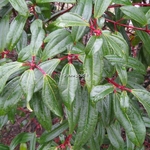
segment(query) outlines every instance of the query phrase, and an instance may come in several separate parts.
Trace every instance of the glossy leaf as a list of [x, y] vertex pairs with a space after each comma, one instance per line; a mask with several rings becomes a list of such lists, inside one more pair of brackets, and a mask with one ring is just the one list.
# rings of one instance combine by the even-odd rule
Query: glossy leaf
[[76, 0], [36, 0], [37, 3], [44, 3], [53, 2], [57, 2], [70, 3], [76, 3]]
[[95, 0], [94, 11], [94, 18], [98, 18], [101, 17], [106, 10], [110, 4], [112, 0], [104, 0], [106, 1], [100, 0]]
[[7, 35], [6, 39], [7, 43], [7, 48], [10, 50], [12, 50], [16, 44], [19, 40], [19, 38], [20, 38], [23, 31], [24, 26], [26, 22], [27, 18], [23, 16], [19, 15], [12, 21], [12, 22], [10, 26], [10, 28]]
[[26, 101], [29, 102], [30, 101], [32, 97], [34, 92], [35, 82], [35, 78], [34, 71], [30, 69], [30, 70], [25, 71], [21, 76], [20, 80], [20, 84], [24, 93], [26, 97]]
[[80, 112], [82, 99], [81, 94], [81, 89], [79, 85], [76, 92], [76, 94], [75, 99], [72, 105], [71, 111], [67, 109], [65, 109], [66, 115], [68, 120], [69, 128], [69, 134], [72, 134], [74, 130], [74, 129], [78, 123], [79, 119]]
[[9, 62], [11, 63], [7, 63], [2, 66], [0, 66], [0, 86], [1, 84], [0, 89], [0, 91], [1, 93], [10, 75], [14, 73], [19, 70], [19, 69], [22, 65], [22, 63], [18, 62]]
[[108, 95], [114, 91], [114, 89], [113, 85], [109, 84], [104, 84], [106, 85], [101, 85], [95, 86], [92, 90], [90, 94], [90, 98], [93, 103], [99, 102], [98, 101], [103, 99], [104, 97]]
[[35, 115], [37, 118], [40, 124], [48, 131], [50, 131], [52, 126], [52, 122], [51, 117], [50, 109], [45, 105], [41, 99], [42, 99], [41, 96], [41, 94], [39, 93], [34, 93], [33, 97], [31, 101], [31, 106]]
[[16, 106], [19, 101], [20, 101], [23, 94], [19, 83], [19, 77], [17, 77], [7, 83], [3, 91], [0, 96], [0, 106], [1, 110], [0, 111], [0, 115], [4, 114], [9, 111], [14, 107]]
[[126, 67], [118, 65], [116, 65], [116, 70], [121, 81], [124, 86], [126, 86], [128, 78], [127, 79], [127, 74]]
[[114, 3], [119, 4], [127, 5], [131, 5], [131, 1], [129, 0], [112, 0]]
[[[130, 107], [127, 108], [126, 111], [121, 110], [120, 102], [119, 97], [119, 95], [115, 94], [114, 97], [113, 101], [114, 103], [115, 117], [116, 115], [117, 120], [121, 123], [125, 130], [128, 137], [132, 142], [133, 143], [138, 146], [141, 146], [143, 144], [145, 137], [146, 132], [145, 125], [142, 119], [140, 114], [139, 113], [136, 109], [136, 108], [133, 107], [131, 103], [130, 102]], [[138, 119], [138, 123], [137, 121]]]
[[119, 150], [124, 149], [124, 142], [121, 136], [119, 131], [116, 127], [115, 124], [114, 124], [110, 125], [110, 126], [106, 128], [108, 136], [108, 137], [110, 141], [113, 146], [113, 148], [114, 146], [116, 150]]
[[149, 116], [150, 116], [150, 103], [149, 99], [150, 93], [148, 91], [141, 89], [133, 89], [131, 93], [135, 96], [144, 107], [146, 110]]
[[122, 110], [126, 112], [129, 107], [130, 107], [129, 98], [126, 91], [124, 91], [121, 93], [120, 100], [120, 106]]
[[4, 18], [0, 20], [0, 34], [1, 32], [0, 37], [0, 52], [4, 51], [4, 48], [6, 48], [6, 36], [8, 32], [9, 28], [9, 18], [10, 17], [6, 16]]
[[65, 65], [61, 72], [59, 82], [59, 89], [64, 105], [68, 108], [66, 109], [71, 110], [72, 104], [75, 98], [75, 94], [77, 89], [79, 80], [78, 79], [78, 75], [75, 68], [72, 64], [69, 63]]
[[47, 60], [45, 59], [51, 58], [60, 53], [66, 50], [66, 48], [69, 44], [73, 43], [73, 41], [71, 37], [71, 35], [67, 30], [61, 29], [57, 29], [59, 30], [56, 30], [48, 35], [44, 41], [49, 43], [46, 44], [48, 45], [46, 45], [42, 55], [42, 60]]
[[52, 140], [56, 137], [58, 136], [65, 131], [68, 127], [68, 123], [69, 122], [65, 121], [64, 122], [60, 124], [54, 129], [50, 132], [44, 134], [40, 137], [39, 142], [42, 143], [50, 142]]
[[36, 20], [31, 24], [30, 29], [32, 34], [31, 39], [31, 44], [30, 42], [31, 48], [30, 46], [31, 50], [33, 56], [37, 55], [38, 51], [40, 48], [43, 42], [43, 40], [45, 36], [45, 32], [43, 28], [42, 29], [43, 24], [41, 20], [39, 19]]
[[9, 0], [9, 1], [13, 7], [14, 9], [18, 11], [20, 15], [25, 16], [27, 16], [29, 12], [28, 9], [27, 5], [25, 1], [26, 0], [14, 0], [16, 1], [12, 0]]
[[6, 0], [1, 0], [0, 3], [0, 9], [4, 6], [10, 1]]
[[[82, 15], [82, 18], [88, 21], [89, 21], [90, 18], [92, 14], [92, 1], [83, 0], [79, 0], [76, 6], [75, 5], [75, 10], [72, 12], [79, 14], [81, 17]], [[73, 27], [72, 30], [72, 36], [74, 41], [78, 41], [84, 34], [86, 27], [87, 26], [82, 26], [84, 27]]]
[[[60, 59], [50, 59], [52, 60], [45, 61], [39, 64], [39, 67], [45, 71], [45, 73], [49, 74], [51, 76], [53, 72], [60, 62]], [[43, 84], [43, 75], [38, 69], [34, 69], [35, 76], [36, 80], [35, 84], [35, 88], [34, 92], [36, 92], [40, 90], [42, 88]]]
[[57, 18], [55, 22], [55, 25], [59, 27], [63, 27], [76, 26], [89, 26], [89, 23], [85, 20], [79, 15], [75, 13], [67, 12], [69, 13], [66, 13]]
[[93, 86], [95, 86], [99, 84], [102, 78], [103, 66], [104, 66], [103, 59], [101, 53], [101, 48], [103, 41], [100, 37], [100, 39], [95, 37], [91, 37], [91, 39], [89, 41], [85, 50], [87, 54], [84, 60], [84, 64], [83, 65], [85, 77], [86, 83], [89, 91], [91, 90]]
[[145, 14], [138, 8], [134, 6], [124, 6], [120, 8], [125, 15], [134, 20], [138, 22], [142, 25], [143, 25], [143, 26], [147, 24], [147, 20]]
[[82, 96], [82, 100], [83, 98], [82, 102], [80, 116], [78, 126], [76, 137], [75, 136], [74, 150], [79, 150], [89, 139], [93, 133], [96, 126], [97, 121], [98, 117], [98, 112], [95, 107], [92, 106], [89, 99], [87, 91], [84, 91], [83, 89]]
[[58, 93], [58, 87], [56, 83], [50, 76], [46, 75], [44, 75], [43, 84], [42, 95], [42, 99], [46, 106], [55, 114], [60, 117], [62, 117], [62, 109], [60, 101], [60, 97]]

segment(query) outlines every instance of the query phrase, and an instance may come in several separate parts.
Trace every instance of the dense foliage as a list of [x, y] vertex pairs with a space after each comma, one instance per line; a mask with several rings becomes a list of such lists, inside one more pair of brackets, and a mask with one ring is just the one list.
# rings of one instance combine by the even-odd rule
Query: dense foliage
[[[149, 27], [150, 21], [150, 2], [142, 0], [54, 0], [1, 0], [0, 3], [0, 125], [1, 129], [7, 124], [14, 123], [15, 117], [19, 115], [22, 116], [28, 113], [32, 120], [34, 117], [45, 131], [36, 138], [36, 132], [23, 132], [17, 135], [9, 145], [0, 144], [0, 150], [13, 150], [16, 146], [20, 145], [20, 150], [26, 149], [35, 150], [52, 150], [56, 149], [77, 150], [98, 150], [102, 149], [115, 150], [144, 150], [146, 145], [146, 139], [149, 138], [150, 118], [150, 93], [142, 86], [148, 65], [150, 64], [150, 50], [149, 46], [150, 40], [150, 31]], [[23, 126], [28, 122], [24, 122], [19, 126]]]

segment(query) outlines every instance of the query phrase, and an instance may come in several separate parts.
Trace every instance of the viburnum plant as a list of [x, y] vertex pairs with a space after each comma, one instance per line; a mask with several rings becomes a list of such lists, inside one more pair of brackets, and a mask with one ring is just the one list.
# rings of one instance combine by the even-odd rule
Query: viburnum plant
[[8, 121], [12, 121], [19, 110], [23, 110], [27, 108], [45, 130], [42, 135], [37, 138], [35, 133], [20, 133], [14, 138], [9, 146], [0, 144], [0, 149], [13, 150], [16, 146], [20, 144], [20, 149], [27, 149], [27, 145], [30, 150], [55, 150], [59, 149], [74, 150], [98, 150], [102, 149], [115, 150], [144, 150], [144, 141], [149, 135], [150, 119], [150, 94], [142, 85], [146, 73], [146, 69], [150, 63], [150, 35], [150, 31], [149, 27], [150, 21], [150, 3], [144, 0], [42, 0], [0, 0], [0, 52], [1, 56], [0, 61], [0, 124], [2, 128]]

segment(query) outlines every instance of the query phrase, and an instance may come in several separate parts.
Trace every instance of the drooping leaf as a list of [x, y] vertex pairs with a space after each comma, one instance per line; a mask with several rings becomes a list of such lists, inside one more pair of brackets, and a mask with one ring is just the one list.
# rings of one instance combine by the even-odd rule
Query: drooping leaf
[[75, 68], [72, 64], [69, 63], [65, 65], [61, 72], [59, 82], [59, 89], [64, 105], [66, 106], [68, 110], [71, 110], [72, 104], [75, 98], [75, 94], [78, 86], [78, 83], [79, 81], [77, 72]]
[[[51, 76], [53, 72], [57, 66], [60, 62], [60, 59], [50, 59], [52, 60], [45, 61], [39, 64], [39, 66], [43, 71], [44, 69], [45, 73], [49, 74]], [[35, 84], [35, 88], [34, 92], [35, 92], [39, 91], [42, 87], [43, 83], [43, 74], [38, 70], [40, 69], [34, 69], [35, 76], [36, 80]]]
[[[115, 94], [114, 93], [114, 97], [113, 99], [114, 105], [115, 115], [118, 121], [121, 123], [125, 130], [127, 135], [128, 135], [128, 137], [132, 142], [133, 143], [138, 146], [141, 146], [143, 144], [145, 137], [146, 132], [145, 125], [142, 119], [140, 113], [136, 110], [135, 106], [134, 108], [130, 102], [130, 105], [127, 109], [126, 107], [126, 111], [123, 111], [121, 108], [120, 104], [119, 95]], [[138, 123], [137, 121], [138, 119]]]
[[98, 101], [103, 99], [104, 97], [108, 95], [114, 91], [114, 89], [113, 85], [109, 84], [104, 84], [106, 85], [101, 85], [95, 86], [92, 90], [90, 94], [90, 98], [92, 102], [93, 103], [99, 102]]
[[97, 121], [98, 117], [98, 112], [96, 108], [91, 105], [87, 91], [85, 91], [85, 88], [82, 93], [83, 98], [81, 107], [83, 109], [81, 109], [79, 121], [78, 126], [76, 137], [75, 136], [74, 150], [79, 150], [89, 139], [93, 133], [96, 126]]
[[91, 37], [91, 38], [88, 43], [85, 50], [87, 54], [84, 60], [83, 68], [84, 68], [85, 79], [88, 89], [91, 90], [93, 86], [95, 86], [99, 84], [102, 78], [103, 66], [104, 66], [103, 59], [101, 52], [101, 48], [103, 41], [101, 38]]
[[147, 24], [147, 20], [145, 14], [142, 12], [144, 11], [142, 11], [138, 8], [134, 6], [124, 6], [120, 8], [123, 13], [130, 18], [138, 22], [142, 25], [143, 25], [143, 26]]
[[113, 148], [114, 146], [116, 150], [119, 150], [124, 149], [124, 142], [122, 138], [119, 130], [118, 129], [115, 124], [114, 124], [110, 125], [110, 126], [106, 128], [108, 136], [108, 137], [110, 141], [113, 146]]
[[24, 16], [28, 16], [29, 13], [27, 5], [25, 1], [26, 0], [14, 0], [16, 1], [12, 0], [9, 0], [9, 1], [13, 7], [14, 9], [18, 11], [20, 15]]
[[4, 51], [4, 48], [6, 48], [6, 36], [8, 32], [9, 28], [9, 16], [5, 16], [4, 18], [0, 20], [0, 52]]
[[21, 76], [20, 80], [20, 84], [24, 93], [26, 97], [26, 101], [29, 102], [30, 101], [32, 97], [34, 92], [35, 82], [35, 78], [34, 71], [30, 69], [28, 70], [26, 70]]
[[141, 89], [132, 89], [132, 92], [131, 92], [139, 101], [144, 107], [146, 110], [149, 116], [150, 116], [150, 103], [149, 99], [150, 93], [148, 91]]
[[39, 140], [40, 143], [44, 143], [49, 142], [54, 139], [54, 138], [58, 136], [65, 131], [68, 127], [68, 123], [69, 122], [65, 121], [63, 122], [56, 127], [56, 128], [49, 132], [42, 135]]
[[10, 26], [10, 28], [7, 35], [6, 39], [7, 43], [7, 48], [10, 50], [12, 50], [16, 44], [18, 42], [21, 35], [23, 31], [24, 26], [26, 22], [27, 18], [21, 15], [18, 15], [12, 22]]
[[100, 0], [95, 0], [94, 11], [94, 18], [98, 18], [101, 17], [106, 10], [110, 4], [112, 0], [104, 0], [106, 1]]
[[72, 134], [74, 130], [74, 129], [76, 126], [79, 120], [79, 118], [81, 106], [82, 99], [81, 94], [81, 89], [79, 85], [76, 92], [76, 94], [75, 99], [72, 105], [71, 111], [67, 109], [65, 109], [66, 114], [68, 119], [69, 129], [69, 133]]
[[37, 3], [44, 3], [53, 2], [57, 2], [70, 3], [76, 3], [76, 0], [36, 0]]
[[34, 93], [33, 97], [31, 101], [31, 106], [35, 115], [37, 118], [40, 124], [48, 131], [50, 131], [52, 126], [52, 122], [51, 117], [50, 109], [43, 103], [42, 98], [40, 93]]
[[22, 63], [18, 62], [9, 62], [11, 63], [7, 63], [2, 66], [0, 66], [0, 86], [1, 84], [0, 89], [0, 91], [1, 93], [10, 75], [14, 73], [19, 70], [22, 65]]
[[56, 30], [49, 34], [44, 41], [49, 43], [46, 44], [48, 45], [46, 45], [42, 55], [42, 60], [47, 60], [45, 59], [51, 58], [58, 54], [59, 54], [64, 51], [65, 51], [67, 46], [72, 43], [73, 43], [73, 41], [70, 33], [66, 30], [62, 29], [57, 29], [59, 30]]
[[[76, 6], [75, 7], [75, 8], [73, 12], [79, 14], [81, 17], [82, 15], [82, 18], [88, 21], [89, 21], [90, 18], [92, 14], [92, 1], [84, 0], [79, 0]], [[79, 27], [73, 27], [72, 30], [72, 36], [74, 41], [78, 41], [84, 34], [86, 27], [86, 26], [81, 27], [83, 26]]]
[[62, 107], [60, 101], [60, 97], [58, 91], [58, 87], [55, 81], [48, 75], [44, 75], [43, 84], [42, 95], [42, 99], [46, 106], [55, 114], [60, 117], [62, 117]]
[[67, 12], [69, 13], [66, 13], [57, 18], [55, 22], [55, 25], [59, 27], [63, 27], [76, 26], [89, 26], [89, 23], [79, 15], [75, 13]]
[[43, 42], [43, 40], [45, 36], [45, 32], [43, 28], [42, 29], [43, 24], [41, 20], [39, 19], [36, 20], [31, 24], [30, 29], [32, 34], [31, 39], [31, 44], [30, 42], [31, 48], [30, 46], [33, 57], [34, 56], [36, 56], [38, 52], [38, 51], [40, 48]]

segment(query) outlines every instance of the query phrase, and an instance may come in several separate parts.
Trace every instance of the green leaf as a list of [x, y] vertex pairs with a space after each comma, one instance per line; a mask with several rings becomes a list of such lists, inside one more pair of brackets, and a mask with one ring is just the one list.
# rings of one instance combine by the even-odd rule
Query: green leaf
[[0, 20], [0, 34], [1, 32], [0, 37], [0, 52], [4, 51], [4, 48], [6, 48], [6, 36], [8, 32], [9, 28], [9, 16], [5, 16], [4, 18]]
[[150, 116], [150, 103], [149, 98], [150, 96], [150, 92], [147, 91], [142, 89], [133, 89], [131, 93], [137, 98], [144, 107], [146, 110], [149, 116]]
[[27, 144], [25, 143], [21, 143], [19, 149], [20, 150], [27, 150]]
[[43, 25], [42, 20], [38, 19], [37, 19], [31, 24], [30, 29], [32, 34], [31, 39], [31, 44], [30, 42], [31, 48], [30, 46], [33, 57], [34, 56], [36, 56], [43, 42], [43, 40], [45, 36], [45, 32], [43, 28], [42, 27]]
[[[6, 0], [1, 0], [0, 3], [0, 10], [3, 6], [8, 5], [6, 4], [10, 1]], [[1, 32], [0, 31], [0, 33], [1, 33]]]
[[[76, 13], [86, 20], [89, 21], [90, 18], [92, 14], [92, 1], [84, 0], [79, 0], [76, 6], [75, 7], [73, 12]], [[78, 27], [72, 27], [72, 31], [71, 33], [74, 41], [78, 41], [84, 34], [86, 27], [87, 26], [80, 26]]]
[[1, 144], [0, 145], [0, 149], [3, 150], [10, 150], [8, 146]]
[[36, 137], [35, 133], [21, 133], [17, 135], [12, 141], [9, 147], [10, 147], [10, 150], [14, 150], [17, 145], [21, 143], [25, 143], [29, 141], [30, 141], [30, 146], [29, 150], [34, 150], [35, 148], [36, 141]]
[[35, 82], [35, 78], [34, 71], [30, 69], [30, 70], [25, 71], [21, 76], [20, 80], [20, 84], [24, 93], [26, 97], [26, 101], [29, 102], [30, 101], [32, 97], [34, 92]]
[[29, 13], [27, 5], [25, 1], [26, 0], [14, 0], [16, 1], [12, 0], [9, 0], [9, 1], [13, 7], [14, 9], [18, 11], [20, 15], [24, 16], [28, 16]]
[[19, 83], [19, 77], [17, 77], [7, 83], [3, 91], [0, 96], [0, 106], [1, 110], [0, 111], [0, 115], [5, 114], [5, 112], [7, 112], [17, 105], [18, 102], [20, 101], [23, 94]]
[[[49, 74], [51, 76], [53, 72], [60, 62], [60, 59], [50, 59], [52, 60], [45, 61], [43, 62], [38, 65], [41, 69], [45, 71], [45, 73]], [[35, 84], [35, 88], [34, 92], [36, 92], [40, 90], [42, 88], [43, 84], [43, 75], [38, 69], [34, 69], [35, 76], [36, 80]]]
[[126, 134], [126, 140], [127, 150], [134, 150], [134, 146], [135, 147], [133, 143], [129, 140], [128, 136]]
[[128, 78], [127, 77], [127, 71], [125, 66], [117, 65], [116, 66], [116, 70], [121, 81], [124, 87], [125, 86], [126, 86]]
[[76, 0], [36, 0], [37, 3], [44, 3], [53, 2], [57, 2], [70, 3], [76, 3]]
[[121, 93], [120, 100], [120, 106], [122, 110], [122, 111], [126, 112], [130, 105], [129, 100], [129, 98], [126, 91], [124, 91]]
[[69, 63], [65, 65], [62, 70], [60, 75], [59, 84], [59, 89], [64, 105], [68, 108], [66, 109], [71, 110], [72, 104], [75, 98], [75, 95], [78, 85], [79, 82], [78, 75], [75, 68], [72, 64]]
[[111, 0], [116, 4], [127, 5], [131, 5], [132, 4], [130, 0]]
[[108, 137], [110, 141], [113, 146], [114, 148], [115, 146], [115, 150], [123, 150], [124, 148], [124, 142], [120, 134], [120, 132], [116, 126], [117, 125], [114, 124], [110, 125], [110, 126], [106, 128], [108, 136]]
[[85, 92], [85, 88], [82, 93], [82, 100], [83, 98], [81, 108], [82, 108], [80, 112], [80, 116], [79, 120], [78, 127], [75, 139], [74, 148], [74, 150], [79, 150], [89, 139], [93, 133], [95, 129], [98, 118], [98, 112], [96, 108], [91, 105], [87, 91], [87, 89]]
[[60, 101], [60, 97], [58, 93], [58, 87], [56, 83], [50, 76], [46, 75], [44, 75], [43, 80], [44, 80], [43, 84], [42, 95], [42, 99], [46, 106], [55, 114], [60, 117], [62, 117], [62, 107]]
[[[115, 115], [118, 121], [121, 123], [125, 130], [127, 135], [128, 135], [128, 137], [131, 141], [133, 143], [138, 146], [141, 146], [143, 144], [145, 137], [146, 132], [145, 125], [142, 119], [140, 113], [136, 110], [135, 106], [134, 108], [130, 102], [130, 105], [127, 109], [126, 107], [126, 111], [123, 111], [121, 108], [120, 104], [119, 95], [115, 94], [114, 93], [114, 97], [113, 99], [114, 105]], [[137, 121], [138, 119], [138, 123]]]
[[69, 13], [66, 13], [57, 18], [55, 22], [55, 25], [59, 27], [63, 27], [76, 26], [89, 26], [89, 23], [85, 20], [79, 15], [75, 13], [67, 12]]
[[0, 66], [0, 85], [1, 85], [0, 87], [0, 91], [1, 93], [10, 75], [18, 71], [22, 65], [22, 63], [18, 62], [9, 62], [11, 63], [7, 63], [2, 66]]
[[94, 18], [98, 18], [101, 17], [106, 10], [110, 4], [112, 0], [104, 0], [106, 1], [100, 0], [95, 0], [94, 11]]
[[23, 16], [19, 15], [12, 21], [12, 22], [10, 26], [10, 28], [7, 35], [6, 39], [7, 43], [7, 48], [10, 50], [12, 50], [16, 44], [19, 40], [20, 36], [21, 37], [25, 23], [26, 23], [27, 18]]
[[40, 100], [43, 98], [41, 98], [41, 94], [39, 93], [34, 93], [33, 97], [31, 101], [31, 106], [35, 115], [37, 118], [40, 124], [48, 131], [50, 131], [52, 126], [52, 123], [50, 109], [43, 103], [44, 102]]
[[99, 84], [102, 78], [103, 66], [104, 66], [103, 59], [101, 52], [101, 48], [103, 41], [101, 38], [97, 38], [94, 36], [95, 37], [91, 37], [91, 39], [89, 41], [85, 50], [88, 54], [86, 56], [84, 60], [83, 69], [84, 67], [85, 80], [89, 91], [91, 90], [93, 86], [95, 86]]
[[143, 26], [147, 24], [147, 20], [145, 14], [142, 12], [144, 11], [142, 11], [138, 8], [134, 6], [123, 6], [120, 8], [123, 13], [130, 18], [138, 22], [142, 25], [143, 25]]
[[59, 54], [64, 51], [65, 51], [67, 46], [72, 43], [73, 43], [73, 41], [71, 37], [71, 35], [67, 30], [61, 29], [57, 29], [59, 30], [56, 30], [51, 33], [45, 38], [44, 42], [48, 42], [47, 45], [46, 45], [42, 55], [42, 60], [47, 60], [45, 59], [51, 58], [58, 54]]
[[90, 98], [93, 103], [95, 103], [99, 101], [100, 100], [101, 100], [106, 96], [114, 91], [114, 89], [113, 85], [109, 84], [104, 84], [106, 85], [101, 85], [95, 86], [92, 90], [90, 94]]
[[76, 94], [75, 99], [72, 105], [71, 111], [70, 111], [67, 109], [65, 109], [66, 115], [68, 120], [69, 128], [69, 133], [72, 134], [74, 130], [74, 129], [76, 126], [78, 122], [80, 113], [82, 99], [81, 94], [81, 89], [79, 85], [76, 92]]
[[68, 127], [68, 123], [69, 122], [65, 121], [62, 123], [57, 127], [50, 132], [44, 134], [40, 137], [39, 142], [40, 143], [44, 143], [49, 142], [58, 136], [65, 131]]

